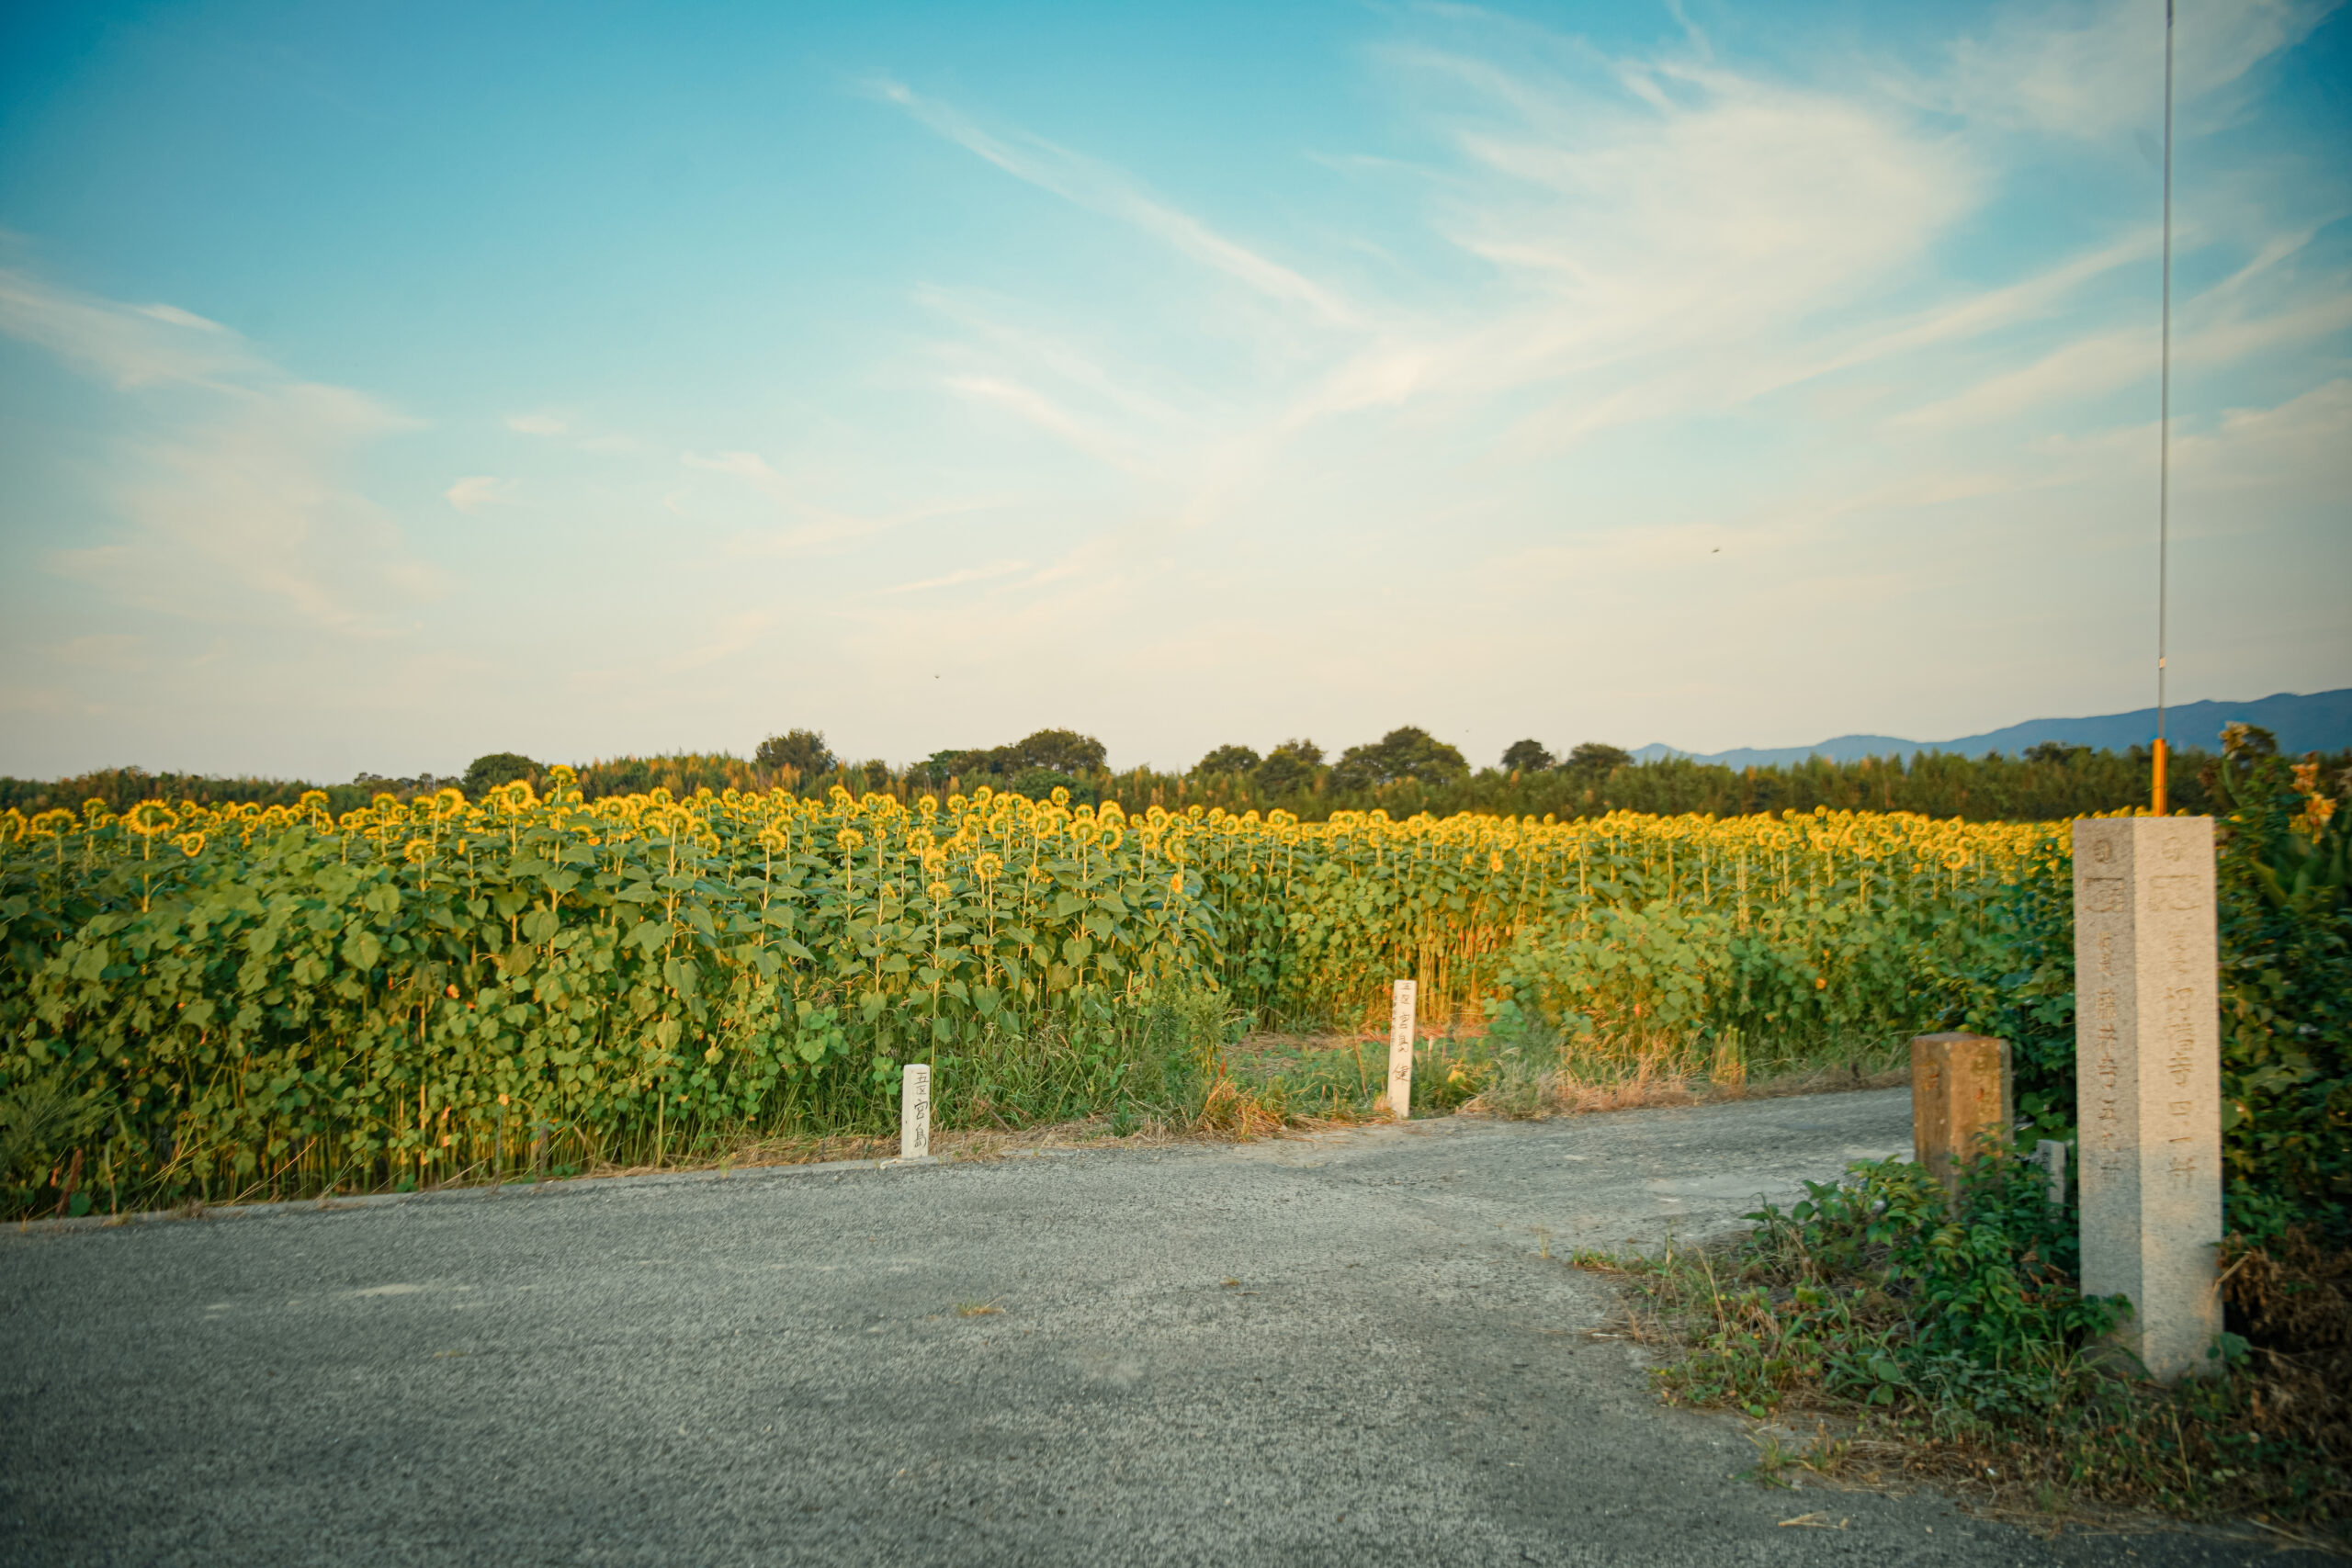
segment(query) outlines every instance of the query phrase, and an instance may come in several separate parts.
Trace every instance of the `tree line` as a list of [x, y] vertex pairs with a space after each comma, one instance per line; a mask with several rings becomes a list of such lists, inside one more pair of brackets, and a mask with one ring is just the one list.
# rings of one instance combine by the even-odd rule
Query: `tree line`
[[[836, 786], [904, 799], [987, 785], [1038, 797], [1063, 787], [1079, 802], [1115, 799], [1131, 808], [1201, 805], [1238, 811], [1283, 809], [1312, 821], [1340, 810], [1385, 809], [1393, 817], [1471, 811], [1568, 818], [1621, 811], [1726, 816], [1815, 808], [1906, 811], [1973, 820], [2051, 820], [2145, 804], [2151, 792], [2152, 761], [2144, 748], [2120, 751], [2041, 743], [2018, 757], [1920, 752], [1905, 757], [1739, 767], [1679, 759], [1638, 761], [1619, 747], [1587, 741], [1557, 756], [1536, 740], [1515, 741], [1494, 767], [1474, 769], [1459, 750], [1414, 726], [1329, 757], [1311, 739], [1291, 739], [1261, 753], [1243, 744], [1219, 746], [1184, 772], [1110, 769], [1102, 741], [1069, 729], [1045, 729], [1001, 747], [940, 750], [907, 767], [839, 757], [820, 731], [797, 728], [768, 738], [746, 759], [721, 752], [618, 758], [579, 765], [578, 783], [589, 798], [667, 788], [673, 795], [783, 787], [816, 796]], [[471, 798], [516, 778], [544, 784], [548, 765], [520, 753], [479, 757], [461, 775], [394, 778], [364, 773], [347, 785], [112, 769], [51, 782], [0, 778], [0, 807], [31, 812], [97, 800], [118, 813], [146, 798], [291, 805], [305, 789], [322, 787], [338, 813], [388, 793], [403, 799], [455, 784]], [[2170, 805], [2200, 815], [2227, 809], [2216, 790], [2218, 754], [2189, 749], [2174, 753], [2168, 777]], [[2352, 785], [2352, 750], [2311, 755], [2340, 796]], [[2256, 756], [2278, 751], [2267, 732], [2248, 726], [2242, 742]]]

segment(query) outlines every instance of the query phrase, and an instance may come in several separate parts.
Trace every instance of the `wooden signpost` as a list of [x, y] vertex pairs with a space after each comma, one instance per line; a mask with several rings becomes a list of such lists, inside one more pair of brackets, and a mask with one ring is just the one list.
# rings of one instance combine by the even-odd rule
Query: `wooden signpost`
[[902, 1069], [902, 1081], [899, 1159], [927, 1158], [929, 1155], [931, 1067], [923, 1064], [909, 1064]]
[[1388, 1100], [1392, 1115], [1397, 1121], [1409, 1120], [1416, 1018], [1416, 981], [1399, 978], [1393, 983], [1390, 1051], [1388, 1067]]

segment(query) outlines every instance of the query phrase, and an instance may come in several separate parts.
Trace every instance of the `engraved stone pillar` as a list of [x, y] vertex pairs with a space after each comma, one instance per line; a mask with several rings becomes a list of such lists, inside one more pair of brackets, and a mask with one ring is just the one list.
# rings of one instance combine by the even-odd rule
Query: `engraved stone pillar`
[[2006, 1141], [2010, 1128], [2007, 1042], [1965, 1033], [1939, 1033], [1915, 1037], [1911, 1043], [1915, 1155], [1950, 1190], [1957, 1186], [1957, 1166], [1983, 1152], [1987, 1140]]
[[2222, 1325], [2213, 1250], [2222, 1234], [2215, 864], [2211, 818], [2139, 818], [2076, 821], [2074, 832], [2082, 1287], [2087, 1295], [2127, 1295], [2135, 1308], [2120, 1335], [2154, 1376], [2168, 1379], [2210, 1367], [2206, 1353]]
[[902, 1085], [899, 1158], [904, 1160], [929, 1156], [930, 1082], [931, 1068], [925, 1064], [909, 1064], [902, 1070]]
[[1398, 1121], [1409, 1119], [1416, 1017], [1416, 982], [1408, 978], [1394, 981], [1392, 991], [1392, 1022], [1388, 1073], [1388, 1100], [1392, 1116]]

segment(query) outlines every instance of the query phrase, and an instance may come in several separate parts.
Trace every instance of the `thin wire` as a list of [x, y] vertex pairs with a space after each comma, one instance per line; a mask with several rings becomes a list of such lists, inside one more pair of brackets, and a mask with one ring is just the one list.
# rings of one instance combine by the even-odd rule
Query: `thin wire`
[[2168, 491], [2170, 292], [2172, 264], [2173, 107], [2174, 88], [2174, 0], [2165, 0], [2163, 189], [2162, 313], [2160, 367], [2159, 586], [2156, 737], [2160, 743], [2165, 739], [2167, 656], [2168, 565]]

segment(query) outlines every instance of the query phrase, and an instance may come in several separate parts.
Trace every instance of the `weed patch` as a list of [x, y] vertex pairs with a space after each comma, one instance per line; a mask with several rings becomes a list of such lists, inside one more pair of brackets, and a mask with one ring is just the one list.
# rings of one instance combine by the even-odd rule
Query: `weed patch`
[[2188, 1518], [2240, 1516], [2344, 1536], [2352, 1502], [2352, 1258], [2296, 1234], [2265, 1247], [2233, 1241], [2222, 1282], [2233, 1322], [2208, 1375], [2168, 1386], [2149, 1382], [2108, 1337], [2129, 1304], [2079, 1294], [2074, 1209], [2048, 1206], [2037, 1167], [2007, 1154], [1975, 1161], [1951, 1199], [1920, 1166], [1896, 1161], [1855, 1164], [1843, 1183], [1809, 1185], [1805, 1201], [1753, 1213], [1755, 1228], [1727, 1248], [1671, 1249], [1657, 1257], [1577, 1253], [1571, 1262], [1621, 1278], [1631, 1287], [1629, 1334], [1680, 1353], [1654, 1374], [1669, 1402], [1734, 1409], [1760, 1420], [1804, 1411], [1819, 1423], [1812, 1444], [1759, 1446], [1758, 1479], [1782, 1479], [1798, 1467], [1836, 1481], [1931, 1480], [2008, 1513], [2046, 1514], [2086, 1506], [2149, 1509]]

